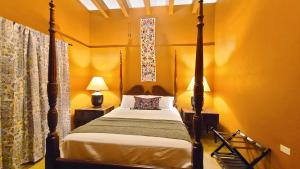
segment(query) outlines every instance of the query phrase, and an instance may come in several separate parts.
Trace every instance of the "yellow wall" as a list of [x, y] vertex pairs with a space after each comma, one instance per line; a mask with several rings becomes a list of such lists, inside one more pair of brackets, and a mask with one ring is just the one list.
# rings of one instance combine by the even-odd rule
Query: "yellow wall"
[[[90, 62], [90, 49], [82, 45], [64, 37], [58, 34], [57, 37], [74, 45], [69, 48], [70, 75], [71, 99], [71, 112], [73, 113], [75, 108], [90, 105], [90, 95], [85, 89], [89, 82], [91, 77]], [[49, 0], [15, 0], [11, 1], [3, 0], [0, 3], [0, 16], [14, 21], [45, 33], [48, 33], [49, 10], [48, 6]], [[89, 14], [78, 1], [68, 0], [61, 1], [56, 1], [56, 29], [85, 43], [89, 43]]]
[[[215, 60], [216, 64], [215, 75], [215, 89], [214, 106], [221, 115], [220, 119], [224, 128], [232, 131], [236, 129], [240, 129], [266, 146], [271, 147], [272, 151], [271, 156], [263, 161], [260, 168], [269, 169], [291, 169], [298, 168], [300, 156], [300, 146], [299, 142], [300, 136], [299, 127], [300, 117], [299, 113], [300, 75], [299, 59], [300, 25], [299, 19], [300, 13], [300, 1], [295, 0], [285, 1], [269, 1], [253, 0], [249, 1], [227, 0], [219, 0], [216, 6], [215, 45]], [[291, 148], [291, 156], [287, 156], [279, 151], [279, 144], [285, 145]]]
[[[124, 17], [120, 10], [111, 10], [108, 19], [103, 18], [98, 12], [91, 13], [90, 24], [90, 35], [91, 45], [97, 46], [100, 45], [109, 45], [110, 47], [95, 48], [91, 49], [91, 55], [94, 61], [93, 62], [92, 74], [105, 77], [109, 87], [112, 88], [109, 93], [105, 94], [105, 104], [110, 104], [119, 105], [119, 90], [118, 86], [119, 80], [119, 68], [118, 64], [119, 58], [119, 52], [122, 48], [124, 55], [124, 90], [128, 90], [133, 86], [137, 84], [143, 84], [149, 91], [152, 85], [158, 84], [162, 86], [172, 93], [174, 89], [174, 60], [175, 50], [177, 51], [178, 63], [177, 62], [178, 74], [177, 84], [178, 86], [178, 103], [179, 107], [190, 107], [190, 98], [192, 92], [185, 91], [194, 73], [195, 57], [195, 46], [188, 46], [191, 44], [196, 44], [197, 30], [197, 15], [192, 13], [192, 5], [187, 6], [176, 6], [174, 15], [170, 16], [167, 7], [152, 8], [152, 16], [145, 16], [145, 9], [139, 9], [129, 10], [129, 18]], [[140, 17], [156, 17], [156, 38], [157, 82], [153, 83], [142, 83], [140, 79], [140, 25]], [[205, 5], [205, 16], [204, 42], [214, 42], [214, 5]], [[211, 86], [213, 85], [213, 72], [214, 46], [207, 46], [205, 49], [205, 64], [206, 68], [205, 72], [208, 80]], [[207, 107], [212, 107], [212, 92], [206, 96], [206, 103]], [[123, 45], [125, 48], [115, 47], [118, 45]], [[175, 46], [179, 44], [184, 46]]]
[[104, 96], [104, 100], [103, 105], [110, 105], [119, 106], [120, 102], [120, 88], [119, 90], [120, 84], [120, 53], [121, 49], [124, 55], [126, 55], [124, 48], [115, 48], [111, 47], [113, 48], [103, 48], [91, 49], [91, 75], [94, 76], [102, 76], [104, 79], [109, 89], [108, 91], [103, 91]]
[[91, 79], [91, 61], [90, 50], [88, 47], [81, 45], [76, 42], [72, 41], [68, 41], [74, 45], [70, 47], [69, 48], [69, 55], [70, 73], [70, 77], [71, 105], [71, 123], [73, 127], [73, 118], [74, 110], [77, 108], [83, 107], [87, 107], [91, 105], [91, 98], [90, 93], [86, 89]]
[[[90, 24], [90, 39], [91, 45], [107, 45], [124, 44], [139, 45], [140, 43], [139, 33], [140, 29], [140, 18], [151, 17], [156, 17], [156, 41], [157, 45], [164, 44], [185, 44], [196, 43], [197, 27], [196, 28], [197, 20], [197, 15], [192, 13], [192, 5], [187, 5], [185, 6], [175, 6], [174, 15], [170, 16], [168, 12], [168, 7], [155, 7], [151, 8], [153, 15], [149, 16], [145, 15], [145, 9], [141, 8], [133, 9], [129, 9], [129, 13], [130, 17], [126, 17], [122, 14], [121, 10], [109, 10], [109, 18], [105, 19], [100, 13], [96, 12], [91, 13]], [[205, 15], [205, 21], [206, 23], [204, 33], [204, 42], [214, 42], [214, 4], [206, 4], [204, 9]], [[128, 38], [128, 34], [130, 34], [132, 38]]]

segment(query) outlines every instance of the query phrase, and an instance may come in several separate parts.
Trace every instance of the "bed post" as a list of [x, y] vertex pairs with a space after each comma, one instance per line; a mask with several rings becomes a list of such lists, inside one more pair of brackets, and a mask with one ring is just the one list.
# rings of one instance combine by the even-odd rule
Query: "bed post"
[[175, 61], [174, 66], [174, 105], [177, 106], [177, 52], [175, 48], [175, 54], [174, 63]]
[[50, 108], [47, 116], [49, 131], [48, 135], [46, 139], [46, 146], [45, 167], [47, 169], [56, 169], [55, 165], [56, 159], [60, 156], [59, 147], [59, 138], [56, 129], [58, 117], [56, 108], [57, 96], [57, 72], [56, 53], [55, 32], [54, 9], [55, 5], [54, 4], [54, 0], [50, 0], [50, 18], [49, 27], [50, 25], [49, 32], [50, 36], [49, 47], [49, 55], [48, 76], [48, 82], [47, 89], [49, 106]]
[[203, 29], [204, 25], [203, 20], [204, 17], [203, 12], [203, 0], [199, 0], [199, 4], [200, 6], [199, 10], [198, 23], [197, 28], [198, 26], [197, 46], [196, 55], [195, 76], [194, 92], [195, 106], [195, 110], [196, 112], [193, 118], [193, 122], [194, 132], [195, 133], [194, 138], [195, 140], [193, 146], [193, 169], [203, 169], [203, 147], [201, 142], [202, 122], [202, 117], [201, 113], [203, 105], [204, 96], [203, 95], [204, 90], [203, 85], [203, 53]]
[[122, 69], [123, 71], [122, 58], [122, 50], [120, 50], [120, 103], [122, 99], [123, 89], [123, 72]]

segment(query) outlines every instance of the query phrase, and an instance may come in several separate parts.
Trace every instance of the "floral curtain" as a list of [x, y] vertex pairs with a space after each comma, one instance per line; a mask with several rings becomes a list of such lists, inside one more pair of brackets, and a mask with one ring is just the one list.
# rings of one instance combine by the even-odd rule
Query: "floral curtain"
[[[42, 158], [45, 153], [45, 139], [48, 132], [47, 123], [48, 100], [47, 95], [48, 67], [48, 60], [49, 38], [48, 36], [24, 26], [0, 17], [0, 125], [1, 129], [0, 136], [0, 168], [11, 169], [15, 169], [20, 168], [20, 165], [29, 162], [34, 162]], [[65, 42], [57, 41], [58, 79], [58, 104], [57, 108], [59, 113], [59, 121], [58, 130], [62, 138], [70, 131], [70, 118], [69, 113], [70, 109], [69, 88], [68, 46]]]

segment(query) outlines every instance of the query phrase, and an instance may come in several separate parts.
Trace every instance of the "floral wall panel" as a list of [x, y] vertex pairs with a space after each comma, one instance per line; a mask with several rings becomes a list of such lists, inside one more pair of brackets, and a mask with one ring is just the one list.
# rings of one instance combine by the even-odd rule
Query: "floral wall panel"
[[140, 20], [140, 24], [141, 48], [141, 81], [144, 82], [155, 82], [156, 80], [156, 62], [155, 43], [155, 18], [144, 18]]

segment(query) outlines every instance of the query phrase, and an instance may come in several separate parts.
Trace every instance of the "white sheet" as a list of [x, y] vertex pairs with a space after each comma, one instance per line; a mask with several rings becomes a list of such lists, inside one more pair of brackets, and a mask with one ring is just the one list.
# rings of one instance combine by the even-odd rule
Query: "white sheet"
[[[74, 133], [69, 135], [63, 140], [62, 149], [62, 157], [70, 159], [100, 161], [104, 163], [113, 164], [139, 166], [144, 166], [160, 168], [191, 168], [192, 143], [182, 140], [156, 137], [129, 135], [101, 133]], [[105, 117], [137, 118], [146, 119], [158, 119], [182, 121], [179, 113], [176, 108], [161, 110], [133, 110], [121, 108], [118, 108], [105, 115]]]

